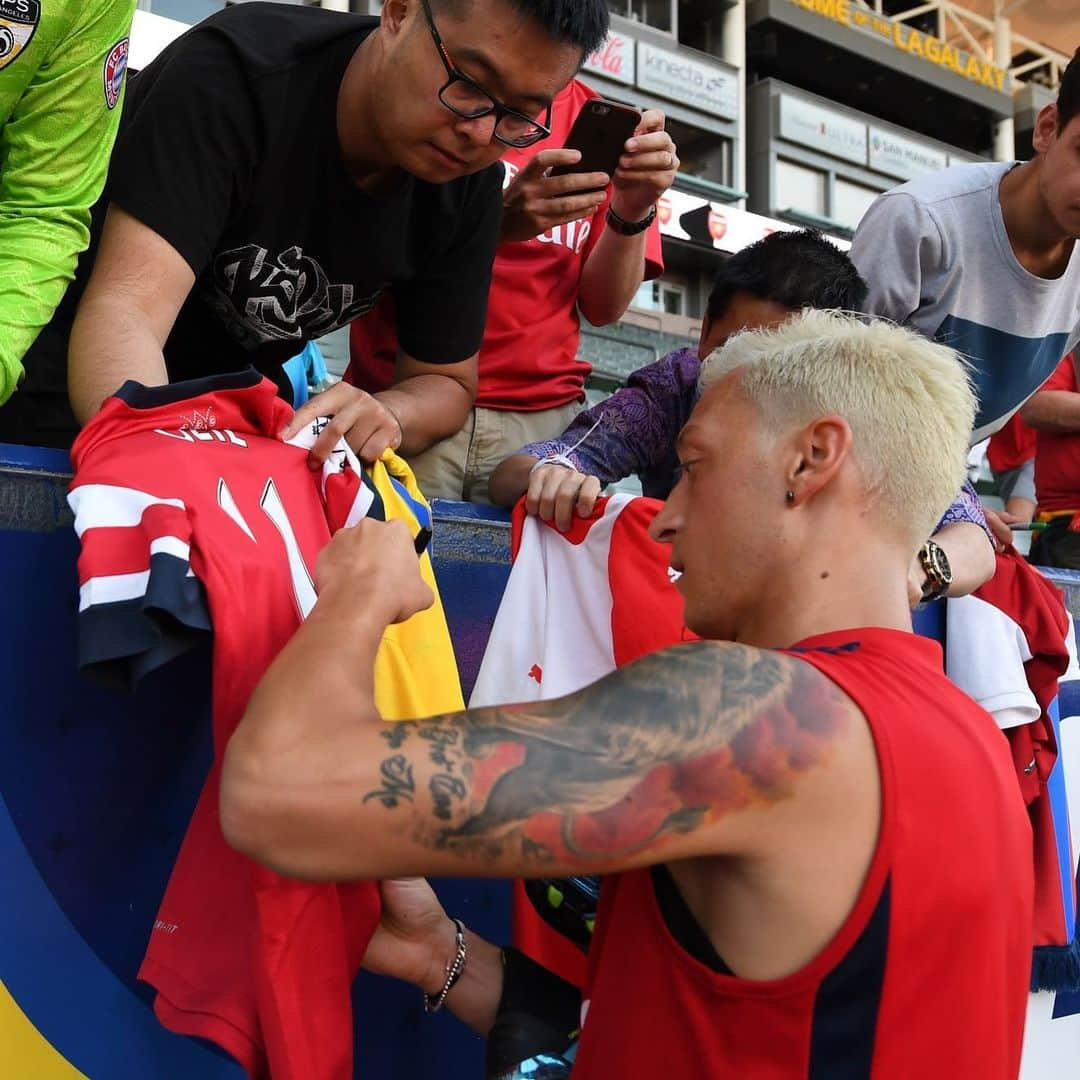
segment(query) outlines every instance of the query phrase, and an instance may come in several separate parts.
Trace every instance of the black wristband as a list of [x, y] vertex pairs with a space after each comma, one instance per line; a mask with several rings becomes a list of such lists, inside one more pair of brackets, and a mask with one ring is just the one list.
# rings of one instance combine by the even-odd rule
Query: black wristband
[[606, 215], [607, 226], [615, 232], [624, 236], [635, 236], [648, 229], [657, 216], [657, 209], [655, 203], [645, 217], [637, 222], [628, 222], [618, 214], [609, 206]]

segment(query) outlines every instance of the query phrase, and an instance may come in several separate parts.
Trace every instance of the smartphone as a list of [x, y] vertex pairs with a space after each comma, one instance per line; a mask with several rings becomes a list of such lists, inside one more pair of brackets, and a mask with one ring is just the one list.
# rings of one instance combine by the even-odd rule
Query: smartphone
[[581, 160], [573, 165], [559, 166], [552, 169], [550, 175], [562, 175], [580, 173], [603, 172], [610, 176], [614, 174], [626, 142], [633, 134], [641, 120], [641, 113], [637, 109], [601, 98], [595, 98], [586, 102], [576, 119], [564, 147], [581, 152]]

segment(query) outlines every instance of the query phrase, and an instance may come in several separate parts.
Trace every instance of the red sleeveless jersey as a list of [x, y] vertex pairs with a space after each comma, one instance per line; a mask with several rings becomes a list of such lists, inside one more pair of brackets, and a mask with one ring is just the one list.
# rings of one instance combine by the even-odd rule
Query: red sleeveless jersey
[[938, 644], [900, 631], [871, 628], [833, 633], [809, 639], [791, 650], [835, 682], [863, 711], [875, 740], [882, 783], [882, 824], [867, 879], [846, 921], [824, 950], [804, 968], [780, 980], [753, 981], [714, 972], [677, 945], [660, 913], [649, 870], [628, 872], [606, 880], [590, 960], [590, 978], [574, 1080], [599, 1080], [616, 1076], [662, 1076], [667, 1080], [742, 1076], [754, 1080], [936, 1079], [1015, 1080], [1019, 1065], [1030, 969], [1030, 932], [1033, 898], [1031, 835], [1004, 737], [987, 713], [945, 679]]

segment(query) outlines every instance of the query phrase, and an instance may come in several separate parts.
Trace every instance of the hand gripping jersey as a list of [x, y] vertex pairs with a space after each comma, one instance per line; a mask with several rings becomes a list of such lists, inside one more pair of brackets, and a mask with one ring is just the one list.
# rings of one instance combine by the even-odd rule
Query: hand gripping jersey
[[[655, 543], [647, 531], [661, 504], [654, 499], [617, 495], [599, 500], [592, 519], [575, 518], [568, 533], [562, 533], [553, 525], [525, 514], [523, 499], [514, 510], [512, 540], [513, 564], [469, 705], [473, 706], [548, 699], [576, 691], [638, 657], [694, 636], [683, 625], [683, 599], [674, 587], [667, 545]], [[520, 884], [515, 882], [513, 912], [514, 943], [519, 949], [572, 983], [582, 986], [585, 976], [584, 954], [540, 919]]]
[[902, 631], [866, 628], [821, 635], [792, 650], [835, 682], [863, 710], [878, 752], [883, 821], [865, 882], [846, 921], [826, 947], [804, 967], [784, 978], [755, 982], [699, 962], [674, 939], [661, 915], [650, 869], [605, 878], [590, 961], [582, 1034], [572, 1080], [608, 1080], [613, 1077], [662, 1077], [671, 1080], [735, 1077], [756, 1080], [910, 1080], [914, 1077], [1015, 1080], [1019, 1064], [1030, 962], [1031, 836], [1005, 743], [989, 716], [943, 676], [938, 644]]
[[[151, 390], [128, 382], [83, 431], [72, 450], [76, 474], [69, 496], [80, 540], [80, 663], [113, 678], [131, 682], [213, 629], [214, 763], [201, 794], [153, 929], [140, 976], [155, 987], [157, 1016], [173, 1031], [209, 1038], [232, 1054], [253, 1078], [271, 1072], [275, 1080], [351, 1080], [353, 1036], [349, 989], [380, 913], [376, 884], [312, 884], [286, 880], [234, 852], [223, 840], [217, 814], [221, 754], [263, 672], [316, 602], [311, 573], [317, 553], [335, 530], [367, 516], [405, 518], [415, 532], [430, 525], [430, 515], [406, 465], [390, 453], [368, 470], [341, 443], [320, 474], [311, 473], [306, 458], [321, 421], [287, 445], [275, 437], [291, 416], [273, 384], [251, 371]], [[462, 708], [457, 671], [439, 599], [432, 608], [387, 631], [376, 660], [375, 695], [381, 714], [389, 720]], [[427, 554], [419, 563], [426, 582], [436, 588]]]

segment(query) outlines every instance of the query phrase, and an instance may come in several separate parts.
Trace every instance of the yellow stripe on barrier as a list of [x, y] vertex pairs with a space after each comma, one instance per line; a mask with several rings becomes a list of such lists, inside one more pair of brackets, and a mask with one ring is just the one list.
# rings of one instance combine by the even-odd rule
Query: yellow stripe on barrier
[[0, 980], [0, 1045], [3, 1049], [3, 1077], [24, 1080], [89, 1080], [86, 1076], [69, 1063], [39, 1032]]

